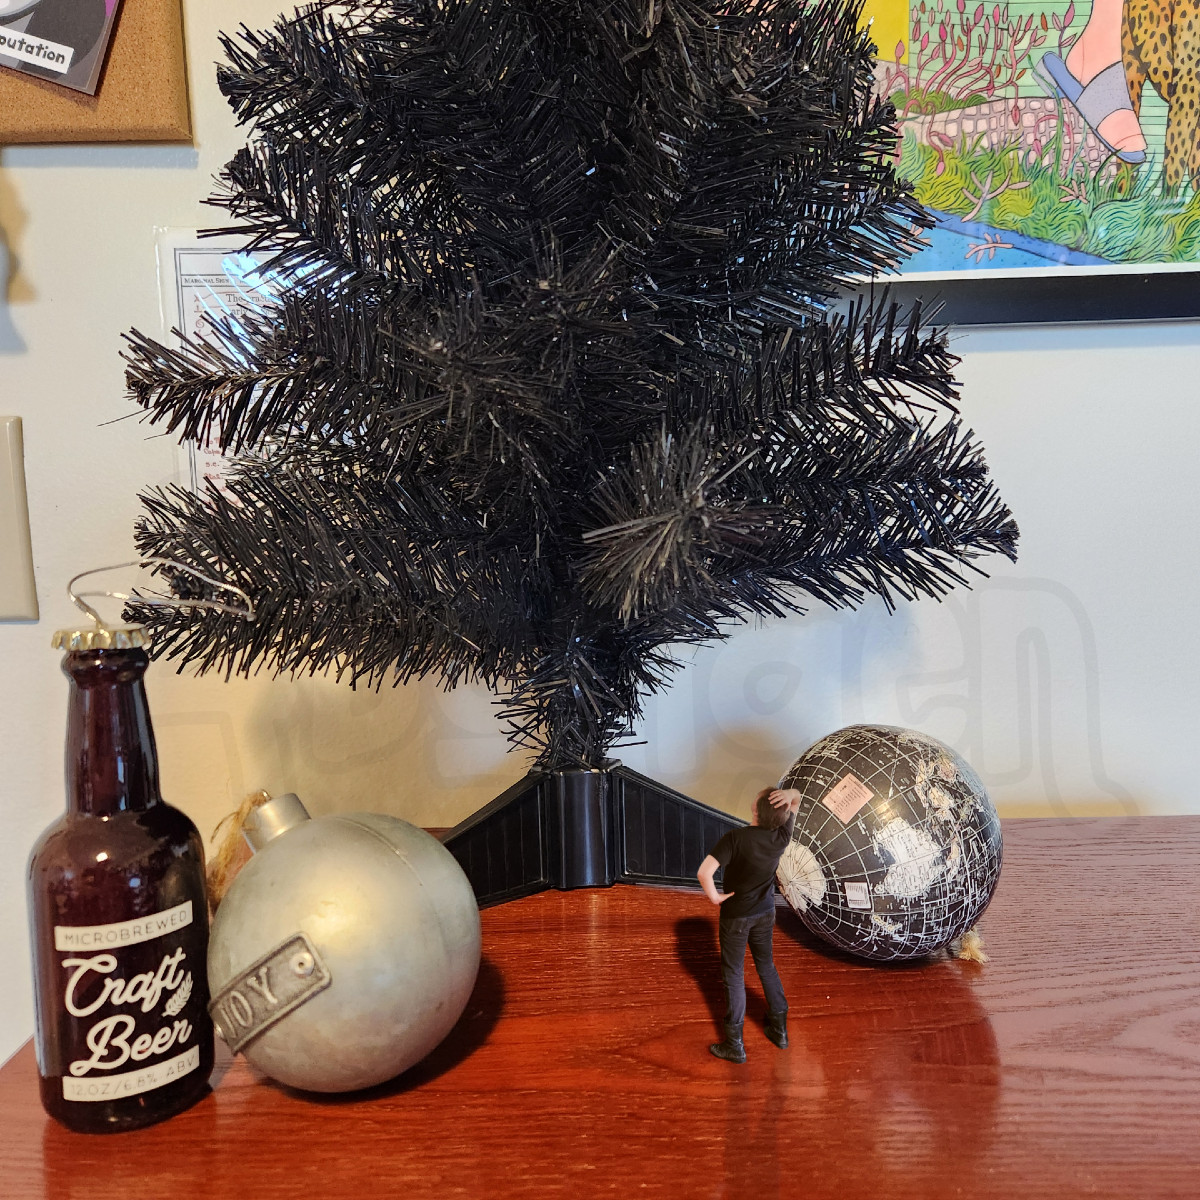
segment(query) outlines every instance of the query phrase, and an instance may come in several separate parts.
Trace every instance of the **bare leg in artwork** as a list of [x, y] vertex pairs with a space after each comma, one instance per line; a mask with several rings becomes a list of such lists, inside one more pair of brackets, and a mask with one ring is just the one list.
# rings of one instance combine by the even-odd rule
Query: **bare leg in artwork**
[[1146, 143], [1129, 92], [1122, 60], [1122, 25], [1124, 0], [1093, 0], [1092, 8], [1085, 27], [1071, 46], [1064, 61], [1052, 53], [1045, 54], [1034, 70], [1043, 85], [1074, 106], [1096, 135], [1122, 161], [1135, 165], [1145, 160]]

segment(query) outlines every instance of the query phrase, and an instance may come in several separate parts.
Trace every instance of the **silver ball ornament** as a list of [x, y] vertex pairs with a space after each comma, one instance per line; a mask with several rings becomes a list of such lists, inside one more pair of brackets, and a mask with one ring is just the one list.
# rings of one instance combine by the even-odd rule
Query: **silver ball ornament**
[[929, 956], [969, 931], [989, 903], [998, 881], [1003, 856], [1000, 820], [977, 774], [953, 749], [916, 730], [857, 724], [821, 738], [798, 759], [780, 785], [802, 793], [792, 837], [776, 873], [786, 899], [812, 934], [853, 955], [875, 961], [899, 961]]
[[478, 906], [470, 884], [453, 856], [430, 834], [403, 821], [379, 814], [359, 813], [310, 819], [296, 796], [281, 796], [251, 813], [244, 832], [255, 853], [238, 874], [215, 914], [210, 936], [208, 967], [214, 1021], [225, 1040], [265, 1074], [291, 1087], [320, 1092], [354, 1091], [390, 1080], [426, 1056], [456, 1024], [471, 994], [480, 962], [481, 933]]

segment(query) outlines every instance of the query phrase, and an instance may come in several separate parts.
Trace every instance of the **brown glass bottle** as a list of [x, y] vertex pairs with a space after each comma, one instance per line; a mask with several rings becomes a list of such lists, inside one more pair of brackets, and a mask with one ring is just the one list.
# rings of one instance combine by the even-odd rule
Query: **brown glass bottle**
[[[207, 1092], [214, 1050], [205, 965], [208, 933], [202, 840], [191, 820], [160, 798], [156, 751], [143, 680], [148, 661], [138, 630], [106, 631], [56, 639], [56, 645], [85, 645], [66, 654], [62, 666], [70, 681], [66, 751], [67, 814], [46, 830], [32, 852], [28, 879], [35, 980], [36, 1044], [43, 1106], [50, 1115], [76, 1131], [127, 1131], [181, 1112]], [[94, 649], [101, 639], [116, 645]]]

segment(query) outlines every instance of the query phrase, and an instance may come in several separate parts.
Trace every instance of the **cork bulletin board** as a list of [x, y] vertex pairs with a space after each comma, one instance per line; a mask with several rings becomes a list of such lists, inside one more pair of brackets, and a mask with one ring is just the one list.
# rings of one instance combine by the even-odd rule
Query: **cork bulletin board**
[[184, 142], [192, 140], [180, 0], [124, 0], [96, 96], [90, 96], [18, 72], [0, 68], [0, 146], [22, 143], [101, 142], [141, 141]]

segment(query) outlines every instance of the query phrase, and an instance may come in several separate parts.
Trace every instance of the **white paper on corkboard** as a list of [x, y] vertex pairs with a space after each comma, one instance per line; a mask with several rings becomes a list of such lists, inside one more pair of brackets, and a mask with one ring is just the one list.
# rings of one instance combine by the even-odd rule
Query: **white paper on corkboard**
[[[139, 141], [190, 142], [191, 130], [183, 30], [180, 0], [123, 0], [95, 95], [73, 90], [49, 78], [0, 67], [0, 145]], [[13, 0], [0, 0], [0, 16], [19, 16]]]
[[96, 92], [121, 0], [0, 0], [0, 67], [41, 78], [90, 96]]

